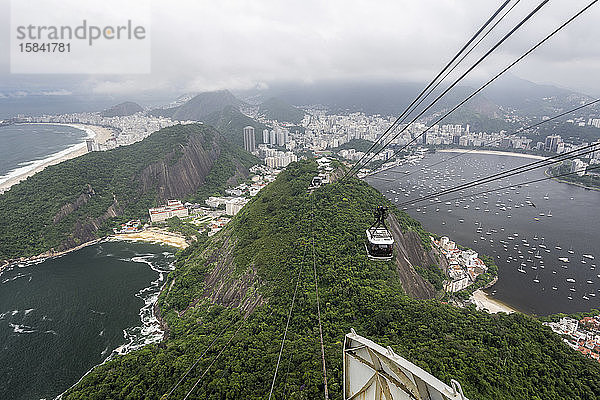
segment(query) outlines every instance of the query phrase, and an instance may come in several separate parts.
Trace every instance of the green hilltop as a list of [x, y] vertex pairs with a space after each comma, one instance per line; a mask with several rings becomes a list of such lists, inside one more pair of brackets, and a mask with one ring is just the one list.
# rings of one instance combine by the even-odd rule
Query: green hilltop
[[203, 201], [210, 194], [220, 192], [238, 178], [245, 179], [248, 168], [259, 161], [255, 157], [225, 140], [214, 128], [199, 124], [170, 126], [154, 133], [140, 142], [103, 152], [92, 152], [47, 168], [15, 186], [0, 196], [0, 261], [25, 256], [34, 256], [52, 249], [56, 251], [66, 250], [93, 239], [104, 236], [117, 222], [147, 216], [147, 209], [173, 198]]
[[243, 103], [227, 90], [220, 90], [218, 91], [204, 92], [195, 96], [183, 104], [178, 106], [165, 109], [158, 109], [152, 110], [151, 114], [158, 116], [168, 117], [172, 119], [185, 121], [189, 120], [196, 121], [202, 121], [206, 116], [219, 111], [228, 106], [240, 107]]
[[228, 141], [241, 147], [244, 145], [243, 128], [247, 126], [252, 126], [255, 130], [255, 143], [257, 144], [262, 143], [262, 133], [264, 129], [267, 129], [267, 126], [245, 115], [234, 106], [226, 106], [221, 110], [210, 114], [201, 119], [205, 123], [211, 125], [218, 129], [221, 133]]
[[258, 112], [264, 117], [270, 120], [276, 120], [282, 122], [290, 122], [298, 125], [302, 120], [304, 116], [304, 111], [287, 103], [282, 99], [273, 97], [260, 104]]
[[[200, 241], [178, 254], [175, 269], [168, 277], [156, 308], [168, 332], [164, 341], [113, 359], [96, 368], [65, 394], [62, 399], [163, 399], [196, 361], [196, 365], [168, 398], [181, 399], [198, 382], [191, 398], [214, 399], [264, 399], [268, 396], [294, 290], [298, 281], [298, 292], [274, 390], [274, 398], [307, 399], [321, 398], [323, 391], [318, 322], [316, 316], [315, 271], [318, 281], [330, 398], [342, 399], [342, 347], [344, 336], [351, 328], [413, 362], [448, 384], [452, 378], [460, 381], [469, 399], [591, 399], [600, 396], [600, 364], [586, 359], [566, 346], [560, 338], [533, 318], [522, 314], [490, 315], [471, 308], [461, 309], [432, 300], [414, 300], [404, 293], [395, 262], [369, 261], [363, 248], [364, 231], [371, 223], [373, 207], [389, 203], [381, 194], [363, 182], [355, 179], [326, 185], [309, 195], [306, 188], [317, 171], [316, 162], [305, 161], [292, 164], [264, 189], [218, 234]], [[402, 229], [416, 233], [426, 247], [429, 239], [419, 223], [400, 211], [393, 211]]]

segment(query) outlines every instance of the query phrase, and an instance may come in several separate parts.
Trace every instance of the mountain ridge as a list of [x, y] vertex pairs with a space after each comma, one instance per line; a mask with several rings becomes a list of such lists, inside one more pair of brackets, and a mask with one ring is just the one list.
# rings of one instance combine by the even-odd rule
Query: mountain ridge
[[[257, 399], [268, 396], [286, 325], [288, 329], [281, 358], [284, 363], [272, 394], [277, 398], [320, 398], [323, 392], [315, 284], [319, 289], [323, 336], [330, 397], [338, 400], [342, 395], [342, 344], [344, 336], [351, 328], [413, 362], [446, 383], [455, 378], [461, 383], [467, 397], [474, 399], [532, 399], [551, 398], [588, 399], [600, 394], [600, 385], [594, 377], [600, 373], [600, 365], [576, 354], [556, 335], [534, 318], [520, 314], [491, 315], [468, 308], [462, 309], [432, 300], [415, 300], [406, 295], [395, 263], [368, 260], [363, 247], [364, 229], [370, 225], [373, 207], [390, 203], [382, 195], [365, 183], [354, 178], [326, 185], [308, 195], [307, 188], [317, 171], [316, 162], [305, 161], [292, 164], [247, 204], [224, 229], [204, 242], [195, 244], [178, 255], [174, 272], [169, 275], [156, 307], [169, 330], [169, 338], [163, 342], [114, 359], [98, 367], [65, 393], [64, 400], [91, 398], [160, 398], [171, 391], [179, 399], [191, 391], [194, 398]], [[423, 250], [430, 239], [419, 223], [400, 211], [391, 208], [403, 234], [412, 235]], [[197, 366], [175, 386], [193, 364]], [[296, 307], [290, 312], [292, 297]]]
[[249, 167], [257, 162], [256, 158], [224, 140], [213, 127], [198, 124], [168, 126], [139, 142], [104, 152], [92, 152], [47, 168], [15, 186], [0, 196], [0, 222], [5, 228], [0, 235], [0, 259], [11, 259], [24, 256], [34, 256], [49, 251], [64, 251], [100, 237], [110, 232], [111, 225], [123, 219], [136, 219], [147, 215], [147, 209], [173, 198], [202, 200], [209, 195], [225, 188], [230, 178], [247, 176]]

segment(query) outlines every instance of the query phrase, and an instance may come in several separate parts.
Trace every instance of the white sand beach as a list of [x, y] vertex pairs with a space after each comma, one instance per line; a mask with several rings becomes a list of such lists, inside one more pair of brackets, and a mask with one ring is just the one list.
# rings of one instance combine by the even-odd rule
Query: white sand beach
[[476, 290], [471, 297], [471, 299], [476, 306], [478, 310], [483, 310], [489, 313], [493, 314], [497, 313], [502, 312], [509, 314], [513, 313], [518, 311], [501, 302], [489, 297], [486, 293], [480, 290]]
[[[49, 156], [41, 160], [36, 160], [26, 166], [19, 168], [0, 178], [0, 194], [6, 191], [12, 186], [24, 180], [49, 166], [57, 164], [63, 161], [77, 157], [87, 153], [87, 147], [85, 142], [76, 144], [62, 151]], [[48, 125], [57, 125], [68, 126], [85, 131], [88, 135], [87, 138], [93, 138], [100, 143], [105, 143], [112, 135], [112, 130], [104, 127], [88, 125], [74, 124], [53, 124]]]
[[136, 233], [118, 234], [110, 237], [118, 240], [141, 241], [155, 243], [160, 243], [183, 249], [187, 248], [189, 245], [184, 237], [175, 233], [169, 232], [155, 228], [152, 228]]
[[445, 149], [441, 150], [438, 150], [438, 152], [443, 153], [467, 153], [474, 154], [495, 155], [499, 155], [515, 157], [527, 158], [541, 160], [545, 160], [547, 157], [529, 154], [499, 151], [487, 150], [480, 150], [458, 149]]

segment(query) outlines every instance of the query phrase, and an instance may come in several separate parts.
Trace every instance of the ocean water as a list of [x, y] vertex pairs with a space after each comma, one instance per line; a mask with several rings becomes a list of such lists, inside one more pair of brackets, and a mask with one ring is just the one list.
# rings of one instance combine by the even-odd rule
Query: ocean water
[[157, 245], [121, 242], [105, 242], [36, 264], [15, 265], [0, 274], [0, 399], [52, 399], [77, 382], [90, 369], [116, 354], [130, 351], [161, 339], [162, 333], [152, 313], [152, 305], [156, 298], [173, 261], [172, 248]]
[[41, 161], [61, 152], [67, 151], [74, 146], [83, 145], [87, 136], [85, 131], [68, 126], [45, 124], [17, 124], [0, 127], [0, 182], [17, 173], [33, 168]]
[[381, 179], [367, 178], [368, 182], [377, 188], [399, 207], [421, 222], [426, 230], [448, 236], [457, 243], [493, 257], [499, 268], [499, 280], [488, 292], [494, 297], [525, 312], [543, 315], [561, 312], [571, 313], [600, 307], [600, 192], [550, 180], [484, 194], [478, 193], [545, 177], [543, 169], [535, 170], [461, 192], [438, 197], [440, 199], [410, 204], [413, 199], [528, 163], [536, 160], [502, 155], [483, 155], [470, 153], [439, 164], [432, 165], [453, 156], [457, 153], [431, 153], [414, 165], [405, 165], [377, 175]]

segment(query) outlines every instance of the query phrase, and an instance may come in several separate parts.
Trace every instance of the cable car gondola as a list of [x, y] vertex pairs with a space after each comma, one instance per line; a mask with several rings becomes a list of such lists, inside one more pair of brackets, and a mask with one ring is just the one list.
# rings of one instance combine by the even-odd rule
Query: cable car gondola
[[385, 225], [385, 220], [387, 211], [386, 207], [381, 206], [374, 210], [375, 222], [369, 229], [366, 230], [366, 243], [365, 245], [368, 257], [375, 260], [391, 260], [393, 257], [393, 247], [394, 241], [393, 237]]

